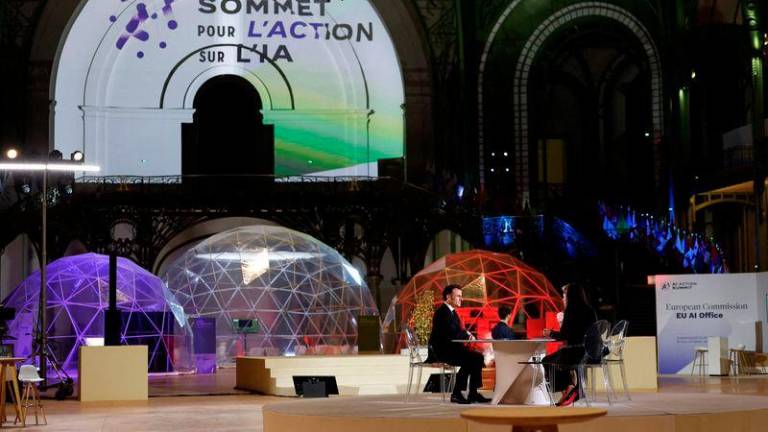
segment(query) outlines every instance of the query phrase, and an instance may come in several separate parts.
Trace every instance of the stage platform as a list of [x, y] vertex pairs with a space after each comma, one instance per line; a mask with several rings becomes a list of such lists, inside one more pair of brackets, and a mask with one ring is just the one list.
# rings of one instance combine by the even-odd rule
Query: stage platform
[[[404, 355], [364, 355], [330, 356], [264, 357], [237, 357], [236, 362], [236, 389], [252, 391], [267, 395], [284, 396], [296, 396], [292, 376], [297, 375], [316, 375], [335, 376], [340, 394], [345, 396], [360, 395], [383, 395], [403, 393], [407, 384], [409, 365], [409, 357]], [[432, 369], [425, 369], [419, 389], [423, 387], [431, 372], [436, 373], [440, 371]]]
[[[403, 402], [402, 396], [378, 396], [344, 397], [271, 404], [266, 405], [263, 410], [264, 432], [282, 432], [308, 430], [315, 432], [421, 432], [428, 431], [453, 432], [483, 432], [510, 431], [508, 426], [491, 426], [469, 423], [459, 417], [459, 412], [470, 407], [479, 407], [484, 405], [460, 405], [441, 402], [438, 395], [421, 395], [407, 404]], [[592, 406], [608, 408], [608, 415], [584, 424], [559, 426], [561, 432], [586, 432], [609, 431], [636, 432], [763, 432], [768, 430], [768, 397], [762, 396], [693, 391], [695, 392], [634, 393], [631, 401], [616, 402], [611, 408], [604, 399]]]
[[[250, 391], [267, 395], [282, 396], [296, 396], [292, 376], [297, 375], [316, 375], [335, 376], [341, 395], [349, 396], [378, 395], [391, 395], [404, 393], [408, 381], [409, 359], [407, 355], [362, 354], [358, 355], [324, 356], [266, 357], [237, 357], [236, 362], [236, 389]], [[653, 390], [657, 388], [656, 371], [656, 339], [652, 337], [628, 337], [625, 343], [625, 363], [629, 388], [636, 390]], [[424, 369], [420, 383], [416, 384], [414, 379], [414, 387], [423, 389], [431, 373], [439, 373], [439, 369]], [[489, 380], [484, 379], [484, 385], [493, 389], [493, 375], [496, 369], [488, 368], [484, 372]], [[614, 367], [612, 371], [615, 382], [620, 382], [619, 369]], [[598, 388], [602, 388], [602, 374], [599, 370], [596, 378]]]

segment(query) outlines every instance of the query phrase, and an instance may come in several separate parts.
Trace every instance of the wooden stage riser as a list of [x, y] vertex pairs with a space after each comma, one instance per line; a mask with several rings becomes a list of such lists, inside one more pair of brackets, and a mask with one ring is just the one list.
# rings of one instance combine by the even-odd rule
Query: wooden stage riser
[[[409, 357], [405, 355], [356, 355], [349, 356], [252, 357], [240, 357], [236, 359], [237, 371], [237, 388], [269, 395], [286, 396], [295, 396], [292, 377], [296, 375], [335, 375], [340, 392], [345, 395], [392, 394], [403, 393], [407, 386], [409, 363]], [[656, 339], [651, 337], [635, 337], [626, 339], [625, 352], [626, 373], [630, 390], [653, 390], [657, 388], [656, 367]], [[423, 369], [421, 382], [413, 388], [423, 389], [431, 373], [439, 373], [440, 369]], [[614, 385], [620, 392], [622, 388], [618, 366], [611, 366]], [[602, 373], [599, 369], [596, 373], [596, 391], [604, 391]]]
[[[277, 396], [296, 396], [292, 377], [296, 375], [335, 375], [340, 394], [345, 395], [396, 394], [404, 393], [407, 386], [409, 365], [408, 356], [392, 355], [362, 355], [345, 357], [241, 358], [237, 358], [237, 388]], [[414, 384], [411, 391], [423, 389], [431, 373], [440, 373], [439, 369], [424, 368], [421, 383], [415, 383], [417, 371], [414, 371]]]

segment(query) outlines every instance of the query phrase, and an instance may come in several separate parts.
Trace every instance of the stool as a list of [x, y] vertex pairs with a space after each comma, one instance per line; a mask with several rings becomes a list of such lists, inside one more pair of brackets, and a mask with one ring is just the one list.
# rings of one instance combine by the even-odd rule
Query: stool
[[695, 347], [695, 353], [693, 362], [691, 370], [691, 375], [693, 376], [698, 364], [698, 375], [702, 376], [706, 375], [707, 364], [706, 360], [708, 352], [708, 348], [704, 347]]
[[[39, 391], [37, 384], [43, 380], [39, 377], [36, 366], [31, 365], [22, 365], [19, 371], [19, 381], [23, 383], [23, 392], [21, 404], [22, 410], [21, 418], [22, 426], [26, 426], [27, 412], [28, 408], [34, 408], [35, 416], [35, 424], [38, 425], [39, 421], [38, 414], [42, 415], [44, 424], [47, 425], [47, 421], [41, 401]], [[17, 415], [17, 422], [20, 416]]]
[[461, 417], [467, 420], [484, 424], [512, 426], [512, 432], [558, 432], [560, 424], [585, 422], [608, 414], [606, 409], [590, 408], [561, 408], [543, 407], [505, 408], [486, 408], [472, 409], [461, 412]]
[[730, 362], [731, 370], [734, 376], [743, 375], [747, 374], [745, 370], [745, 367], [747, 363], [746, 350], [745, 345], [741, 344], [729, 350], [729, 358]]

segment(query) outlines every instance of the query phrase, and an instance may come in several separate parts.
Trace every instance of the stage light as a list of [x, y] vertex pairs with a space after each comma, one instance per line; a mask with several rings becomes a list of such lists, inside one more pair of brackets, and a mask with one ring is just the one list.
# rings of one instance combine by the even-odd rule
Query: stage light
[[100, 171], [100, 167], [92, 165], [86, 165], [60, 164], [46, 164], [48, 165], [43, 165], [43, 169], [47, 169], [48, 171], [71, 172], [96, 172]]
[[15, 148], [9, 148], [6, 152], [5, 154], [6, 158], [12, 160], [16, 159], [19, 155], [19, 153], [17, 149]]
[[71, 155], [71, 160], [78, 162], [80, 162], [84, 160], [84, 156], [83, 152], [78, 150], [79, 151], [72, 152]]
[[506, 168], [506, 172], [510, 172], [510, 168]]
[[491, 168], [490, 171], [491, 173], [495, 173], [495, 169], [493, 168]]
[[493, 157], [495, 157], [496, 153], [495, 155], [495, 152], [492, 152], [491, 155]]
[[[48, 304], [46, 295], [47, 273], [47, 233], [48, 179], [49, 171], [62, 172], [97, 172], [101, 168], [97, 166], [88, 166], [81, 163], [64, 163], [62, 154], [58, 149], [49, 153], [49, 160], [38, 163], [0, 162], [0, 171], [42, 171], [42, 185], [40, 189], [44, 197], [41, 201], [42, 205], [41, 243], [40, 248], [41, 253], [40, 268], [40, 293], [38, 299], [39, 309], [45, 310]], [[47, 319], [46, 314], [40, 314], [40, 322], [37, 327], [43, 330], [39, 335], [35, 333], [35, 339], [39, 346], [45, 347], [47, 343], [46, 323]], [[47, 379], [47, 359], [49, 354], [42, 350], [37, 354], [40, 371], [44, 384]], [[32, 191], [29, 185], [22, 185], [20, 189], [24, 195]], [[55, 190], [54, 199], [58, 199], [59, 190]]]
[[504, 157], [508, 157], [508, 152], [505, 152], [503, 153]]
[[651, 136], [650, 132], [645, 132], [644, 135], [647, 139], [648, 138]]
[[695, 71], [694, 69], [691, 73], [691, 78], [693, 81], [696, 77], [697, 76]]

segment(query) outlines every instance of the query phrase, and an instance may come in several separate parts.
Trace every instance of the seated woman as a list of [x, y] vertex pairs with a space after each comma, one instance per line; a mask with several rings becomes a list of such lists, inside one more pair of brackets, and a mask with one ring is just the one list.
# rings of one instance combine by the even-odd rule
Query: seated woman
[[558, 406], [569, 406], [578, 399], [578, 384], [575, 366], [581, 361], [585, 354], [584, 343], [584, 336], [586, 332], [597, 320], [596, 314], [589, 304], [584, 288], [580, 285], [572, 283], [562, 287], [565, 308], [563, 320], [560, 332], [549, 329], [544, 329], [543, 336], [553, 338], [559, 341], [565, 341], [566, 345], [556, 352], [543, 358], [542, 363], [553, 363], [562, 365], [555, 368], [553, 378], [550, 374], [550, 368], [545, 368], [547, 378], [551, 383], [554, 378], [555, 391], [562, 391], [562, 396], [558, 402]]

